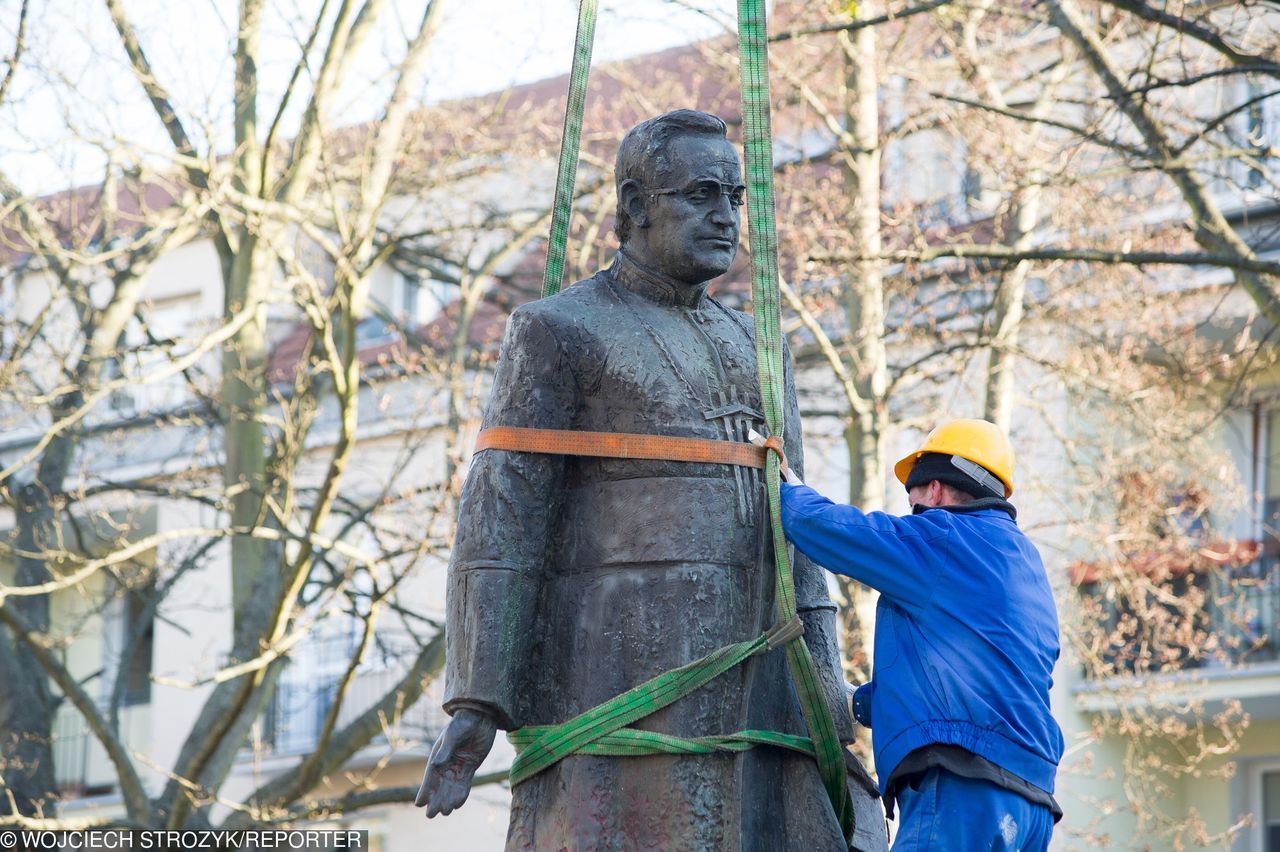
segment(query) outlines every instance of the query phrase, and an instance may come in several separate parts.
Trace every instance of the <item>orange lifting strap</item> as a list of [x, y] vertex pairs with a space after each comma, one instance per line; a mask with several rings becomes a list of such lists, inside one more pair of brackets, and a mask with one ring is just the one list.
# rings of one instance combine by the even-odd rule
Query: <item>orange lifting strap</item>
[[747, 443], [694, 438], [628, 433], [596, 432], [509, 427], [492, 427], [481, 431], [477, 439], [476, 452], [492, 449], [549, 454], [727, 464], [760, 469], [764, 467], [767, 451], [778, 452], [783, 468], [787, 467], [780, 440], [771, 436], [760, 446]]

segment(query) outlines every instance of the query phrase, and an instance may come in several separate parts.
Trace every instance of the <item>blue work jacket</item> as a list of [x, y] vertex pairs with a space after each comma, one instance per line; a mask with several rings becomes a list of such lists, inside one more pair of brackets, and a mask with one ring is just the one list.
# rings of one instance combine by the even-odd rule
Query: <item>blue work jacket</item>
[[874, 640], [874, 673], [869, 688], [874, 755], [883, 794], [896, 766], [913, 750], [933, 744], [949, 744], [967, 749], [1051, 794], [1063, 748], [1062, 732], [1050, 712], [1051, 673], [1060, 651], [1056, 607], [1040, 555], [1016, 524], [1012, 505], [992, 499], [899, 517], [834, 503], [806, 486], [782, 485], [782, 517], [785, 534], [804, 554], [833, 572], [853, 577], [880, 592]]

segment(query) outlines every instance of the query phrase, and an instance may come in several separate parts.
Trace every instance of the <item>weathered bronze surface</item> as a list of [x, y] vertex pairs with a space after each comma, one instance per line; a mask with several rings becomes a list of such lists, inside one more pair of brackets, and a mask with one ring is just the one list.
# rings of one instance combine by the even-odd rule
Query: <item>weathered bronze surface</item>
[[[723, 465], [569, 457], [488, 450], [474, 458], [462, 496], [457, 539], [449, 570], [446, 708], [454, 717], [434, 748], [418, 800], [432, 816], [459, 806], [498, 729], [562, 722], [659, 673], [692, 661], [723, 645], [756, 636], [774, 622], [774, 568], [760, 472]], [[637, 125], [623, 141], [617, 160], [619, 254], [611, 267], [555, 296], [520, 307], [509, 321], [484, 424], [745, 440], [749, 427], [764, 433], [751, 318], [706, 296], [708, 282], [728, 270], [740, 238], [741, 167], [717, 117], [679, 110]], [[572, 756], [514, 789], [507, 849], [683, 849], [834, 850], [846, 847], [812, 759], [762, 746], [739, 755], [622, 758]], [[755, 729], [808, 734], [780, 648], [756, 658], [639, 723], [637, 727], [689, 737]], [[796, 553], [795, 578], [804, 631], [843, 739], [852, 738], [835, 638], [834, 611], [821, 569]], [[883, 819], [873, 794], [854, 784], [867, 847], [883, 848]], [[791, 465], [803, 473], [800, 427], [788, 363], [786, 442]]]

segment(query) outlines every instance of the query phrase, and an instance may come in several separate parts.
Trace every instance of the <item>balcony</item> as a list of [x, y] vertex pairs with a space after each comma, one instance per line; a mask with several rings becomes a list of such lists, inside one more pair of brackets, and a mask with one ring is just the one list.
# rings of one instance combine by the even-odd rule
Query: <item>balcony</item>
[[[51, 747], [53, 759], [55, 783], [60, 794], [67, 799], [106, 795], [116, 791], [118, 783], [116, 772], [101, 744], [91, 731], [79, 710], [64, 700], [56, 712], [51, 733]], [[120, 732], [127, 749], [144, 753], [150, 750], [150, 733], [151, 707], [147, 702], [120, 708]]]
[[1221, 654], [1197, 661], [1199, 665], [1211, 667], [1251, 665], [1280, 661], [1280, 560], [1256, 560], [1242, 569], [1210, 575], [1211, 592], [1207, 616], [1212, 629], [1219, 638]]
[[[359, 647], [355, 636], [333, 636], [308, 642], [296, 651], [281, 676], [272, 700], [262, 718], [260, 744], [265, 751], [277, 755], [307, 754], [316, 747], [346, 667]], [[418, 645], [407, 636], [380, 636], [347, 689], [336, 722], [335, 730], [339, 730], [374, 705], [393, 688], [418, 652]], [[422, 698], [402, 713], [395, 728], [376, 737], [372, 744], [387, 744], [390, 735], [399, 740], [430, 743], [449, 719], [440, 707], [442, 675], [429, 685]]]
[[1091, 647], [1077, 698], [1083, 710], [1108, 710], [1121, 704], [1160, 703], [1170, 706], [1201, 700], [1214, 707], [1238, 699], [1255, 718], [1280, 718], [1280, 557], [1263, 553], [1255, 542], [1237, 542], [1199, 548], [1196, 553], [1137, 558], [1128, 564], [1128, 573], [1105, 574], [1095, 566], [1072, 566]]

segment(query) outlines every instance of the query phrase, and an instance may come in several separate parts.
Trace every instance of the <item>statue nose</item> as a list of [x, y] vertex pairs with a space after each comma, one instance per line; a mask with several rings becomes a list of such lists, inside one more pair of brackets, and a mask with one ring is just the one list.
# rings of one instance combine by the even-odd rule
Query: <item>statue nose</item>
[[734, 208], [727, 194], [721, 193], [717, 201], [713, 206], [711, 213], [712, 220], [718, 222], [726, 224], [732, 224], [734, 220]]

